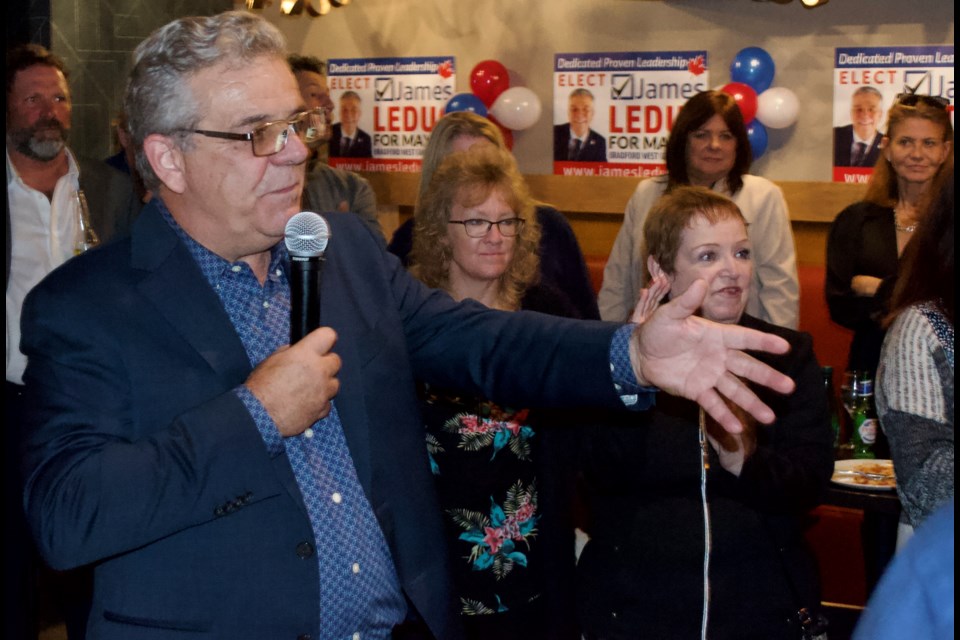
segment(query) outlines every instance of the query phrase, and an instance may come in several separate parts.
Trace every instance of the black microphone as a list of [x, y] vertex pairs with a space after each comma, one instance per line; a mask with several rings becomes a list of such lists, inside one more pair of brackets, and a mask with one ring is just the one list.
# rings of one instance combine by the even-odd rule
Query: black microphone
[[320, 293], [321, 273], [324, 261], [324, 254], [329, 238], [329, 228], [325, 219], [316, 213], [305, 211], [293, 216], [285, 226], [285, 244], [291, 259], [290, 279], [291, 289], [291, 308], [290, 343], [294, 344], [310, 332], [320, 326]]

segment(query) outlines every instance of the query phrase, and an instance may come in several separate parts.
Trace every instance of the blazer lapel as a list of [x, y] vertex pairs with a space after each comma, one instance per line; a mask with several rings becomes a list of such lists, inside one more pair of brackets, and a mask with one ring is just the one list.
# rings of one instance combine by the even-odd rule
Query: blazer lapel
[[140, 283], [139, 289], [156, 307], [159, 312], [206, 361], [217, 375], [231, 384], [246, 378], [251, 369], [245, 350], [221, 303], [206, 281], [189, 252], [160, 214], [155, 204], [150, 204], [135, 223], [132, 235], [132, 266], [150, 272]]
[[335, 246], [331, 244], [328, 254], [321, 285], [321, 325], [332, 327], [339, 335], [333, 350], [341, 357], [342, 363], [340, 374], [341, 386], [335, 401], [345, 436], [359, 480], [373, 505], [370, 428], [369, 417], [365, 403], [363, 368], [365, 360], [363, 345], [369, 336], [364, 307], [360, 306], [349, 287], [350, 277], [349, 268], [339, 256]]
[[[189, 252], [160, 214], [155, 203], [150, 203], [135, 222], [132, 234], [132, 266], [149, 272], [139, 285], [140, 292], [154, 304], [161, 316], [179, 331], [182, 336], [210, 366], [226, 390], [232, 388], [246, 379], [252, 369], [244, 347], [219, 299], [209, 286]], [[308, 516], [301, 492], [286, 455], [279, 455], [272, 460], [279, 479], [306, 517]]]

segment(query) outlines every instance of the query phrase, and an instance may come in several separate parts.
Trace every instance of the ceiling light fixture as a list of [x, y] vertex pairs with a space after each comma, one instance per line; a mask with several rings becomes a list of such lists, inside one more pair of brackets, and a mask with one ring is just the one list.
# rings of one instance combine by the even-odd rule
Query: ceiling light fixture
[[[828, 3], [830, 0], [800, 0], [802, 6], [807, 9], [810, 9], [822, 6]], [[793, 0], [753, 0], [759, 2], [773, 2], [777, 4], [790, 4]]]

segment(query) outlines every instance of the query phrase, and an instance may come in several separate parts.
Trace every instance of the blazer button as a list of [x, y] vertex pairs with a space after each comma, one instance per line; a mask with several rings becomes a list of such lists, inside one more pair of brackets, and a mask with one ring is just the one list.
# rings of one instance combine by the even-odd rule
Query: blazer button
[[214, 511], [214, 515], [215, 517], [219, 517], [223, 516], [226, 512], [223, 506], [217, 506]]
[[303, 541], [298, 544], [296, 548], [296, 552], [298, 556], [302, 559], [308, 559], [314, 555], [314, 545], [307, 541]]

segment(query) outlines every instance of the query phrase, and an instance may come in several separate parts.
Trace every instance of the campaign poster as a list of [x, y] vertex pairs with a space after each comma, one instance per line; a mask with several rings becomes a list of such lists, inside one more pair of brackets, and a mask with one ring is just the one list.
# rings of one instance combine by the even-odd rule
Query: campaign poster
[[932, 96], [942, 98], [953, 122], [954, 96], [954, 47], [950, 45], [926, 46], [854, 47], [835, 49], [833, 128], [833, 182], [864, 183], [868, 181], [880, 156], [887, 112], [903, 95], [912, 94]]
[[710, 87], [706, 51], [659, 51], [653, 52], [564, 53], [555, 55], [554, 92], [554, 174], [647, 177], [665, 174], [665, 147], [676, 116], [683, 104], [692, 96]]
[[330, 59], [327, 64], [330, 95], [334, 103], [334, 122], [328, 148], [330, 165], [353, 171], [390, 172], [419, 172], [424, 149], [435, 124], [444, 114], [444, 106], [455, 93], [456, 74], [454, 57], [435, 57], [359, 59]]

